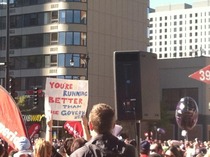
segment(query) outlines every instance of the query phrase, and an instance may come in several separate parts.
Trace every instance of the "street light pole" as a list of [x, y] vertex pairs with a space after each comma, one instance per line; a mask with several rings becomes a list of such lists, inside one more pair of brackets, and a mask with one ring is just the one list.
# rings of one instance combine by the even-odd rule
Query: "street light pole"
[[90, 57], [89, 59], [89, 54], [87, 54], [85, 60], [86, 58], [86, 80], [88, 80], [89, 70], [88, 72], [89, 66], [89, 61]]
[[8, 90], [9, 88], [9, 51], [10, 47], [9, 49], [10, 46], [9, 41], [10, 41], [9, 37], [10, 21], [9, 12], [10, 4], [9, 2], [11, 1], [7, 0], [6, 15], [6, 49], [5, 64], [5, 89]]

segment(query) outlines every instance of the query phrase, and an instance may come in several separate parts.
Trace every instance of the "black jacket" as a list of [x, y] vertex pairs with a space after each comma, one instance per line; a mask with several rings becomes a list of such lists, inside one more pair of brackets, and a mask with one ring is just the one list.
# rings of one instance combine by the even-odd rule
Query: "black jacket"
[[104, 134], [98, 135], [97, 136], [93, 138], [82, 147], [77, 150], [72, 154], [71, 153], [70, 157], [138, 157], [137, 152], [134, 146], [126, 144], [122, 141], [121, 141], [116, 137], [109, 133], [108, 134]]

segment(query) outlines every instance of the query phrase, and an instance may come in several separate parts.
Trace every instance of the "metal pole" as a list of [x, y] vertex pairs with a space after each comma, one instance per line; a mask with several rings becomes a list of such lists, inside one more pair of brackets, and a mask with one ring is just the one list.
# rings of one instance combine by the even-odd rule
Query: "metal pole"
[[88, 53], [86, 56], [86, 80], [88, 80], [88, 76], [89, 74], [88, 70], [89, 66], [89, 58], [90, 60], [89, 55]]
[[10, 21], [9, 12], [10, 5], [9, 2], [11, 1], [7, 0], [6, 15], [6, 49], [5, 64], [5, 89], [8, 90], [9, 88], [9, 51], [10, 47], [9, 40], [10, 42], [9, 35], [10, 23], [9, 25]]
[[137, 150], [139, 155], [140, 151], [140, 144], [141, 140], [140, 142], [141, 135], [141, 133], [140, 129], [141, 131], [140, 125], [141, 121], [140, 120], [136, 120], [136, 130], [137, 134], [136, 132], [137, 136]]

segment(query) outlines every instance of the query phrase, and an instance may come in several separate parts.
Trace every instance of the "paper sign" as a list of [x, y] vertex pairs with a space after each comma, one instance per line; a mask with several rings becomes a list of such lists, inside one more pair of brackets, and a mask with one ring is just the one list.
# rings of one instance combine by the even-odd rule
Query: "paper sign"
[[47, 78], [46, 82], [45, 103], [45, 115], [48, 116], [52, 116], [52, 119], [55, 120], [67, 121], [69, 120], [74, 121], [72, 120], [79, 121], [86, 113], [86, 112], [88, 104], [88, 81], [86, 80], [71, 80], [63, 79], [51, 78]]

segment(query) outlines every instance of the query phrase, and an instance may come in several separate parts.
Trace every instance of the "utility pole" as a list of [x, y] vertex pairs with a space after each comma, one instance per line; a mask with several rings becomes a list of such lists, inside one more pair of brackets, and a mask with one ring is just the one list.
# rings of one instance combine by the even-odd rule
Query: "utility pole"
[[10, 42], [9, 44], [10, 40], [9, 37], [10, 21], [9, 12], [10, 4], [9, 2], [11, 1], [7, 0], [6, 13], [6, 48], [5, 63], [5, 88], [8, 92], [9, 86], [9, 67], [10, 69], [9, 64], [9, 56]]

